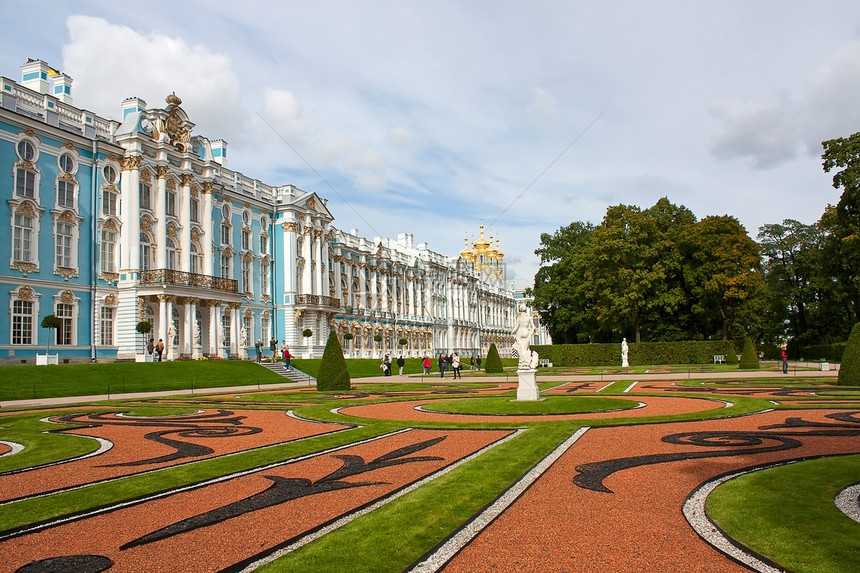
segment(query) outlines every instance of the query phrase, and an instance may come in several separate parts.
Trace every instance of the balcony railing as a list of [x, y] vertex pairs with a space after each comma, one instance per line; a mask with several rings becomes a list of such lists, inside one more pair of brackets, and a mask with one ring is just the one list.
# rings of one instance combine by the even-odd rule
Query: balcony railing
[[154, 270], [147, 270], [142, 272], [140, 281], [142, 285], [158, 285], [163, 284], [177, 286], [193, 287], [232, 293], [238, 293], [238, 282], [237, 280], [194, 273], [178, 271], [169, 269], [158, 269]]
[[340, 308], [340, 301], [339, 299], [327, 296], [315, 295], [301, 294], [296, 296], [296, 300], [297, 304], [320, 306], [325, 306], [333, 308]]

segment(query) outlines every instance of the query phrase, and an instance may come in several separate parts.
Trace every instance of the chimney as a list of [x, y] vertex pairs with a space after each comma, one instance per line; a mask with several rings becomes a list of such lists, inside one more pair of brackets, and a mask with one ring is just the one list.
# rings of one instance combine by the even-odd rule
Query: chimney
[[211, 145], [213, 160], [225, 168], [228, 168], [227, 151], [228, 143], [222, 139], [219, 139], [211, 142]]
[[21, 66], [22, 81], [20, 85], [42, 94], [50, 94], [49, 87], [49, 70], [53, 71], [47, 63], [40, 60], [27, 59], [29, 60]]
[[71, 92], [72, 78], [64, 73], [61, 73], [53, 78], [53, 95], [61, 102], [70, 105], [73, 103]]
[[138, 97], [129, 97], [122, 101], [122, 121], [124, 121], [129, 114], [143, 112], [146, 108], [146, 102]]

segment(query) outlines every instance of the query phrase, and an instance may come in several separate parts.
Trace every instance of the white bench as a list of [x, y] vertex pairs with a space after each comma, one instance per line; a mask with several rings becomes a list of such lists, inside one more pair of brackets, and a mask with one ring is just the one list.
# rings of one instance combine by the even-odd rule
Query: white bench
[[726, 362], [726, 355], [720, 354], [713, 356], [713, 360], [714, 364], [716, 364], [720, 363], [725, 364]]

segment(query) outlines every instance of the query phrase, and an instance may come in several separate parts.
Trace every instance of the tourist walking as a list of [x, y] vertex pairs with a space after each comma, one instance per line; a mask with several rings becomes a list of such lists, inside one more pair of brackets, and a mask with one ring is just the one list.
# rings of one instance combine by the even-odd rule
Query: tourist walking
[[155, 350], [157, 354], [157, 361], [160, 362], [162, 361], [165, 348], [165, 346], [162, 339], [161, 340], [160, 338], [155, 346]]
[[270, 340], [270, 346], [271, 356], [272, 362], [275, 362], [277, 358], [278, 346], [278, 339], [273, 336]]
[[424, 370], [424, 375], [428, 375], [430, 374], [431, 366], [431, 361], [429, 357], [425, 354], [424, 358], [422, 362], [422, 366]]
[[155, 346], [155, 342], [154, 338], [150, 338], [150, 340], [147, 345], [147, 353], [151, 356], [154, 352]]
[[256, 361], [257, 363], [261, 363], [262, 357], [262, 341], [261, 339], [257, 339], [255, 343]]
[[405, 363], [405, 361], [402, 355], [400, 355], [397, 360], [397, 364], [399, 371], [399, 375], [402, 376], [403, 374], [403, 370]]
[[282, 353], [283, 358], [285, 366], [285, 370], [291, 370], [291, 354], [287, 345], [284, 345]]
[[389, 354], [385, 354], [383, 361], [385, 366], [384, 370], [385, 376], [391, 376], [391, 366], [392, 364], [391, 359]]
[[445, 371], [447, 366], [447, 359], [444, 353], [440, 353], [437, 361], [440, 373], [440, 378], [444, 378]]
[[787, 375], [788, 371], [788, 358], [786, 348], [782, 348], [781, 352], [782, 368], [782, 373]]
[[458, 355], [455, 351], [451, 357], [451, 362], [452, 370], [454, 375], [454, 379], [462, 379], [461, 372], [460, 374], [461, 366], [460, 360]]
[[480, 355], [476, 358], [476, 362], [478, 370], [480, 370], [481, 369], [482, 359]]

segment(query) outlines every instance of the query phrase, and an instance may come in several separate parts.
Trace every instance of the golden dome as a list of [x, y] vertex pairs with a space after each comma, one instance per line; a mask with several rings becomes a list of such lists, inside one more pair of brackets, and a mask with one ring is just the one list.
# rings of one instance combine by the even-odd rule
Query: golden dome
[[462, 258], [473, 263], [475, 262], [477, 255], [475, 251], [469, 247], [468, 238], [468, 234], [464, 238], [464, 249], [461, 251], [460, 256]]

